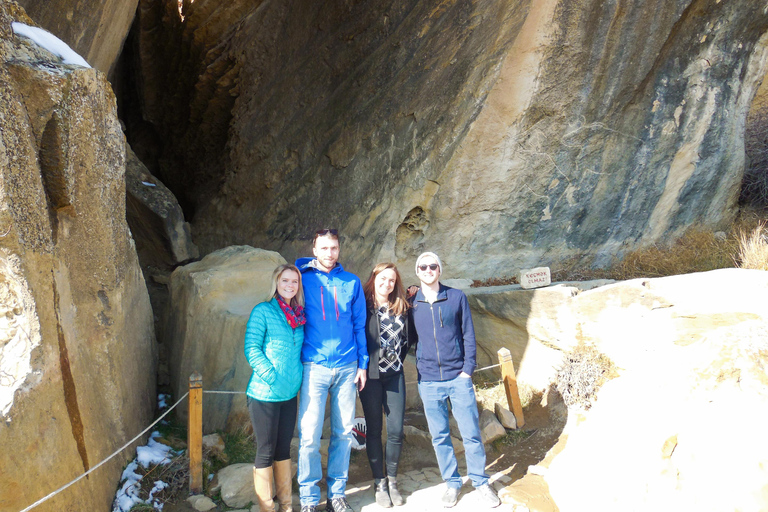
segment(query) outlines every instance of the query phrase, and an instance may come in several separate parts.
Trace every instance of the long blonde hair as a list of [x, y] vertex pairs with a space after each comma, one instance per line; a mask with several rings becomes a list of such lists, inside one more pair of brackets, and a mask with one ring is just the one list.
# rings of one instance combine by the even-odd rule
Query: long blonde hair
[[375, 280], [378, 274], [385, 270], [390, 269], [394, 270], [396, 277], [395, 287], [388, 297], [389, 307], [389, 311], [397, 315], [404, 315], [409, 306], [400, 274], [394, 263], [388, 262], [379, 263], [375, 266], [363, 287], [364, 294], [369, 307], [375, 306]]
[[298, 289], [296, 295], [291, 300], [290, 306], [295, 308], [297, 305], [304, 307], [305, 302], [304, 297], [301, 272], [299, 270], [295, 265], [289, 264], [281, 264], [273, 272], [269, 298], [277, 297], [278, 294], [277, 289], [277, 285], [283, 272], [290, 270], [296, 272], [298, 276]]

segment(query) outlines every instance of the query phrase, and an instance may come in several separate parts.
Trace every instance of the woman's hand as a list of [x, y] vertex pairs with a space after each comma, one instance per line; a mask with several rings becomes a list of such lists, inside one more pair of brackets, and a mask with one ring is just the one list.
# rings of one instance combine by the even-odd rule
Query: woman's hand
[[354, 382], [356, 384], [358, 391], [361, 391], [364, 387], [366, 383], [367, 379], [367, 370], [363, 369], [358, 369], [355, 377]]

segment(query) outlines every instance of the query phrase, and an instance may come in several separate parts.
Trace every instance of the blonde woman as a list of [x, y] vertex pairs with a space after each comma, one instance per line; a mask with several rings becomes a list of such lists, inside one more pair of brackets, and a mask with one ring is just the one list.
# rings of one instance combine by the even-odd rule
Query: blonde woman
[[257, 446], [254, 468], [254, 485], [261, 512], [275, 512], [274, 498], [276, 493], [281, 512], [292, 511], [290, 443], [297, 419], [297, 395], [301, 386], [303, 369], [300, 357], [304, 334], [304, 300], [300, 273], [294, 265], [285, 264], [277, 267], [273, 273], [270, 299], [253, 307], [246, 329], [244, 348], [246, 358], [253, 369], [253, 373], [247, 388], [248, 406]]

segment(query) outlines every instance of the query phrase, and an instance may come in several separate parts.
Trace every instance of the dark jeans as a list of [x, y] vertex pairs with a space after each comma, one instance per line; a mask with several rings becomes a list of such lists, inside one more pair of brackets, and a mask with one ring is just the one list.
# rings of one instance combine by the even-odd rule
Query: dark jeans
[[376, 379], [369, 379], [359, 394], [363, 408], [366, 421], [366, 450], [374, 479], [384, 478], [382, 439], [382, 411], [386, 414], [387, 429], [386, 462], [387, 475], [393, 477], [397, 476], [397, 469], [402, 448], [404, 415], [406, 399], [406, 392], [403, 372], [395, 375]]
[[248, 407], [257, 446], [257, 452], [254, 464], [255, 468], [264, 468], [272, 466], [273, 462], [290, 459], [290, 445], [297, 419], [297, 397], [287, 401], [277, 402], [266, 402], [253, 399], [248, 397]]

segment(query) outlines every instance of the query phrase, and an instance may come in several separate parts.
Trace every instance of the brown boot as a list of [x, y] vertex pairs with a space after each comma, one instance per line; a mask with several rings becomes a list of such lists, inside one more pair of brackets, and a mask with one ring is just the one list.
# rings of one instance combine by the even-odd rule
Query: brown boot
[[273, 471], [273, 467], [259, 468], [254, 468], [254, 487], [259, 506], [261, 512], [275, 512], [274, 500]]
[[275, 481], [276, 496], [279, 504], [280, 512], [292, 512], [292, 468], [290, 459], [278, 461], [274, 461], [273, 465]]

